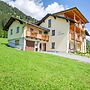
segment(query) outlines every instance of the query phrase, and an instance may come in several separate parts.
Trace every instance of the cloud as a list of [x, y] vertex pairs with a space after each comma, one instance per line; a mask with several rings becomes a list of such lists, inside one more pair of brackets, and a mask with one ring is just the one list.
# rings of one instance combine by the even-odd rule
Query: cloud
[[88, 38], [86, 39], [90, 41], [90, 36], [85, 37]]
[[47, 13], [53, 13], [58, 12], [64, 10], [64, 6], [63, 5], [59, 5], [57, 2], [52, 3], [51, 5], [47, 5], [49, 6], [45, 9]]
[[31, 16], [39, 20], [44, 17], [47, 13], [54, 13], [58, 12], [62, 10], [64, 10], [64, 6], [59, 4], [60, 3], [55, 2], [51, 4], [46, 7], [44, 7], [42, 0], [1, 0], [7, 2], [8, 4], [14, 7], [16, 7], [27, 15], [30, 16]]

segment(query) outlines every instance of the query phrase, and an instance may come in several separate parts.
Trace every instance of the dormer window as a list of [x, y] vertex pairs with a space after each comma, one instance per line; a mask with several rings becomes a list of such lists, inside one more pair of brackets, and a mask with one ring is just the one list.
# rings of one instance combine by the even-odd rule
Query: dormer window
[[19, 27], [17, 27], [16, 32], [17, 33], [19, 33]]
[[49, 19], [48, 22], [48, 28], [51, 28], [51, 19]]

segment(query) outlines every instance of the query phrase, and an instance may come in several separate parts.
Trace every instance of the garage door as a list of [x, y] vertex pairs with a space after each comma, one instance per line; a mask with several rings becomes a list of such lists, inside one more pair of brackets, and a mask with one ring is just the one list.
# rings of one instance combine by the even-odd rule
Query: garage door
[[26, 44], [26, 50], [34, 51], [34, 46], [35, 42], [33, 41], [28, 41], [27, 39]]

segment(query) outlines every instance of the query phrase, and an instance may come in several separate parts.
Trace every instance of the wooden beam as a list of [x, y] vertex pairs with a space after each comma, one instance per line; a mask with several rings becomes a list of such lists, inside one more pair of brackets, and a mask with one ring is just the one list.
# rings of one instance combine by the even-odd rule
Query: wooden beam
[[[76, 15], [80, 20], [81, 18], [81, 20], [84, 24], [85, 20], [83, 18], [76, 14]], [[74, 10], [72, 11], [75, 13], [76, 13]]]
[[[76, 29], [76, 22], [74, 25], [74, 53], [76, 50], [76, 43], [75, 39]], [[76, 20], [76, 16], [74, 12], [74, 20]]]

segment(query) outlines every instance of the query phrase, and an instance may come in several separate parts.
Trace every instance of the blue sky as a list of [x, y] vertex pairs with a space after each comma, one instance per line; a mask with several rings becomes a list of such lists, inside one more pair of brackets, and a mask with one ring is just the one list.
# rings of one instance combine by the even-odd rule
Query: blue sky
[[[76, 7], [81, 11], [88, 20], [90, 23], [90, 0], [43, 0], [43, 2], [46, 8], [49, 4], [50, 4], [54, 2], [58, 2], [58, 3], [63, 5], [67, 8]], [[87, 24], [86, 26], [90, 32], [90, 24]]]

